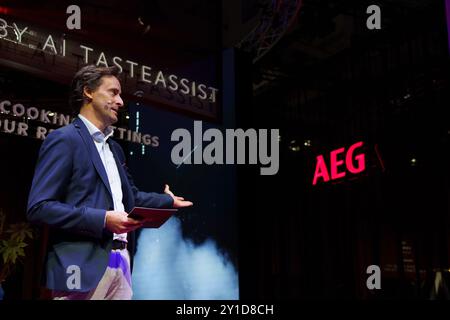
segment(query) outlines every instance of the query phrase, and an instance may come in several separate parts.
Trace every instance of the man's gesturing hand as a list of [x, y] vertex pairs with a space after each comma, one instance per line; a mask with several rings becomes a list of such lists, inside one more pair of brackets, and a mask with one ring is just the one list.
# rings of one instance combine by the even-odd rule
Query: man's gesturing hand
[[176, 208], [180, 208], [192, 206], [194, 204], [190, 201], [185, 201], [183, 197], [179, 197], [174, 195], [170, 190], [168, 185], [166, 183], [165, 187], [164, 192], [172, 197], [174, 202], [173, 203], [173, 207]]
[[126, 212], [114, 211], [106, 211], [106, 228], [110, 231], [117, 234], [125, 233], [130, 232], [142, 226], [142, 222], [135, 220], [131, 218], [128, 218], [128, 214]]

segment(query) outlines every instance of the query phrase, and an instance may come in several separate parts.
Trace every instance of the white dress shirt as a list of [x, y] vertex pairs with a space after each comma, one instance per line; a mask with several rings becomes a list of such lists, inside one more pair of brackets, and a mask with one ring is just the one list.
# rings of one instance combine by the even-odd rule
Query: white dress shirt
[[[123, 196], [120, 175], [113, 155], [107, 142], [107, 139], [113, 135], [114, 131], [111, 127], [107, 127], [104, 133], [102, 132], [86, 118], [79, 114], [78, 117], [83, 121], [92, 137], [106, 172], [110, 186], [115, 211], [125, 211], [123, 203]], [[114, 240], [119, 240], [127, 242], [127, 233], [119, 234], [114, 234]]]

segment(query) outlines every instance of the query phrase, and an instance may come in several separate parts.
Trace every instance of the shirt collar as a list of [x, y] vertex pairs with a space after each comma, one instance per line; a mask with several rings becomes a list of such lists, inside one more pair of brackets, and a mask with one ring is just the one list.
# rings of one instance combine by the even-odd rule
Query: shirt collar
[[113, 128], [110, 125], [106, 128], [104, 133], [99, 130], [95, 125], [86, 118], [80, 114], [78, 114], [78, 116], [83, 122], [84, 123], [93, 139], [97, 142], [106, 142], [108, 138], [112, 136], [114, 132]]

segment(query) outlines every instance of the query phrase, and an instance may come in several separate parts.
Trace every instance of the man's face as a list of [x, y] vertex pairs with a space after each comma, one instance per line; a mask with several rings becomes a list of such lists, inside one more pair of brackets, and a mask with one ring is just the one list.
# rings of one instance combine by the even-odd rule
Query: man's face
[[92, 103], [94, 111], [97, 115], [98, 119], [102, 121], [105, 126], [108, 126], [117, 122], [119, 109], [123, 107], [123, 101], [120, 96], [121, 92], [121, 88], [120, 83], [115, 76], [103, 76], [101, 79], [101, 85], [95, 90], [91, 92], [92, 99]]

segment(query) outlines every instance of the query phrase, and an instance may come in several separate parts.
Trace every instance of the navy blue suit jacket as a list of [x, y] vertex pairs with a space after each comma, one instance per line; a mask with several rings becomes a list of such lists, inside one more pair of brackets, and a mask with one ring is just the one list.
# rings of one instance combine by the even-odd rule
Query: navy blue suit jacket
[[[53, 290], [68, 291], [67, 281], [73, 273], [73, 266], [80, 267], [81, 287], [71, 290], [85, 292], [96, 287], [107, 268], [112, 245], [113, 234], [104, 228], [106, 210], [114, 210], [112, 197], [107, 175], [93, 140], [83, 122], [77, 117], [71, 124], [50, 133], [41, 147], [29, 197], [27, 214], [29, 221], [49, 226], [49, 237], [44, 276], [46, 287]], [[169, 195], [165, 194], [139, 192], [125, 166], [125, 158], [122, 148], [109, 137], [108, 142], [116, 162], [122, 183], [123, 201], [126, 213], [135, 206], [165, 208], [172, 207], [173, 201]], [[130, 257], [134, 256], [135, 248], [134, 233], [128, 233]]]

